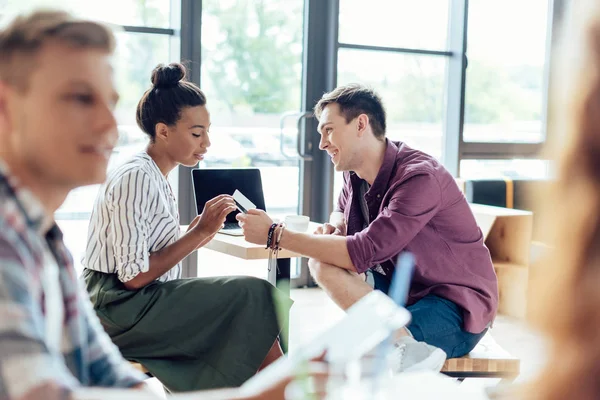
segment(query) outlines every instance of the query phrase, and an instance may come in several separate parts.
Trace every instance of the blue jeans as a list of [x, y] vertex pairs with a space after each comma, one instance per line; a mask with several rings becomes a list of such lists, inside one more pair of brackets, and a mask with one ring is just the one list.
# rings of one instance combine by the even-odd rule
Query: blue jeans
[[[460, 357], [469, 353], [486, 333], [487, 329], [477, 335], [463, 330], [463, 309], [451, 301], [435, 295], [429, 295], [406, 308], [412, 313], [412, 320], [407, 327], [415, 339], [442, 349], [446, 353], [448, 358]], [[389, 292], [390, 281], [382, 275], [373, 271], [374, 285], [376, 289], [385, 293]]]

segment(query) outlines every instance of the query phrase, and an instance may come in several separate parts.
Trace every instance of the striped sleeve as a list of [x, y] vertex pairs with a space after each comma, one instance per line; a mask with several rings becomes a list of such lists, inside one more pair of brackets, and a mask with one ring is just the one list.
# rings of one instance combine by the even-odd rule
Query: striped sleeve
[[125, 282], [129, 281], [140, 273], [149, 271], [149, 248], [148, 243], [150, 227], [149, 223], [151, 206], [157, 201], [158, 193], [155, 183], [146, 172], [140, 169], [135, 169], [122, 174], [112, 187], [110, 224], [109, 229], [114, 239], [113, 243], [117, 274], [120, 281]]
[[19, 250], [20, 242], [15, 238], [10, 238], [11, 230], [6, 229], [0, 235], [0, 399], [12, 399], [44, 391], [48, 397], [52, 397], [52, 392], [57, 390], [65, 394], [78, 387], [79, 383], [66, 366], [61, 355], [54, 355], [50, 353], [44, 341], [44, 322], [41, 307], [35, 300], [30, 287], [32, 278], [27, 272], [27, 265], [33, 263], [31, 256], [23, 249]]

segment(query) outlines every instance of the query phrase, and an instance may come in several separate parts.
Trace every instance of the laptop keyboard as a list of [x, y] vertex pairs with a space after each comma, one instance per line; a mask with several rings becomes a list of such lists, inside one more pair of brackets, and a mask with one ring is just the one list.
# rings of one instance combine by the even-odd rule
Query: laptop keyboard
[[236, 222], [227, 222], [224, 224], [224, 228], [221, 228], [226, 230], [237, 229], [241, 229], [238, 223]]

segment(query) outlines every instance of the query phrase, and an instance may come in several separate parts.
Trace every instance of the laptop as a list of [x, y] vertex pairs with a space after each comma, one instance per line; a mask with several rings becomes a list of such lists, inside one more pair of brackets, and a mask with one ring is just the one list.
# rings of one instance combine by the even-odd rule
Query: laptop
[[[198, 215], [202, 213], [205, 203], [216, 196], [223, 194], [233, 195], [234, 191], [238, 190], [257, 206], [255, 207], [266, 211], [260, 171], [258, 168], [223, 169], [203, 168], [203, 169], [192, 169], [192, 180], [196, 206]], [[224, 228], [220, 230], [220, 233], [236, 236], [242, 236], [243, 234], [235, 217], [240, 212], [237, 210], [227, 215]]]

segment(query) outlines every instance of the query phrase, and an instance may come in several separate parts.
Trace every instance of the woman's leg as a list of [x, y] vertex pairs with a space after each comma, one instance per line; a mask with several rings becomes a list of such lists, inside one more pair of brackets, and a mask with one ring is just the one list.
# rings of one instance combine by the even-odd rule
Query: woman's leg
[[269, 365], [274, 362], [282, 356], [283, 356], [283, 352], [280, 345], [278, 338], [273, 344], [266, 356], [263, 362], [259, 368], [258, 371], [259, 371], [265, 368]]
[[289, 308], [292, 301], [266, 281], [250, 277], [225, 277], [184, 279], [150, 285], [136, 292], [126, 291], [116, 277], [101, 276], [98, 282], [88, 279], [88, 290], [95, 289], [102, 294], [98, 299], [96, 310], [110, 336], [126, 358], [141, 363], [172, 392], [239, 386], [255, 374], [262, 367], [276, 359], [278, 346], [274, 346], [280, 331], [275, 304]]

